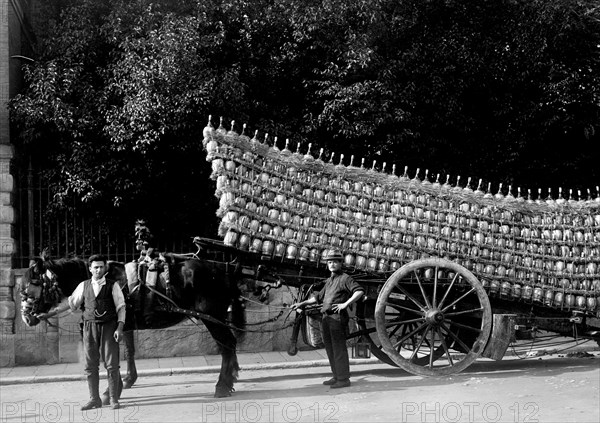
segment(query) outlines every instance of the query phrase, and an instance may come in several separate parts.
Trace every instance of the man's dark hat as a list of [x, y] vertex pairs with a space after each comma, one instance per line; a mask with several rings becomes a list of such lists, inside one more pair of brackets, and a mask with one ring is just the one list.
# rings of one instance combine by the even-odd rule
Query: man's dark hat
[[326, 256], [326, 260], [328, 261], [333, 260], [343, 261], [343, 257], [340, 251], [339, 250], [331, 249]]

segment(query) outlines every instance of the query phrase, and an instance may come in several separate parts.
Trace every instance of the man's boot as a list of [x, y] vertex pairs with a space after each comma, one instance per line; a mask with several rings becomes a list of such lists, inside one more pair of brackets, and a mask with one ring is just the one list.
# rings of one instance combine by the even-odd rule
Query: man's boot
[[108, 385], [106, 389], [103, 393], [102, 392], [101, 398], [103, 406], [106, 406], [110, 404], [110, 395]]
[[117, 370], [112, 370], [108, 371], [108, 378], [110, 401], [110, 405], [111, 409], [117, 409], [120, 407], [119, 400], [122, 387], [122, 383], [119, 369], [115, 369]]
[[[101, 398], [103, 406], [111, 405], [110, 404], [110, 390], [108, 385], [106, 389], [103, 393], [102, 392]], [[120, 372], [118, 375], [119, 381], [118, 398], [120, 398], [122, 392], [123, 386], [123, 381], [120, 376]]]
[[83, 411], [95, 408], [102, 408], [102, 402], [99, 395], [99, 374], [97, 373], [95, 374], [91, 374], [87, 376], [88, 387], [90, 395], [90, 400], [80, 408]]

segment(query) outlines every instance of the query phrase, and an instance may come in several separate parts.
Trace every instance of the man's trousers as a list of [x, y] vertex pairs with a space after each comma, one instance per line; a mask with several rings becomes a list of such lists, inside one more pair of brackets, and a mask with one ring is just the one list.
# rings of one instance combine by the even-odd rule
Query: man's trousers
[[322, 336], [326, 351], [333, 374], [334, 378], [338, 380], [344, 380], [349, 379], [350, 375], [349, 360], [348, 352], [346, 342], [347, 328], [349, 319], [347, 315], [343, 314], [323, 314], [321, 323], [322, 331]]

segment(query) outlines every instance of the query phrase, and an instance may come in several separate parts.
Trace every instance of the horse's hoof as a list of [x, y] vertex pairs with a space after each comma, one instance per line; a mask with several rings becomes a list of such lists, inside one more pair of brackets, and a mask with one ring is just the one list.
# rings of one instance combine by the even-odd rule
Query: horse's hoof
[[137, 380], [137, 377], [130, 377], [126, 376], [128, 377], [123, 378], [123, 389], [128, 389], [132, 387]]
[[214, 397], [217, 398], [230, 397], [231, 395], [231, 390], [228, 388], [217, 388], [215, 392], [215, 393]]

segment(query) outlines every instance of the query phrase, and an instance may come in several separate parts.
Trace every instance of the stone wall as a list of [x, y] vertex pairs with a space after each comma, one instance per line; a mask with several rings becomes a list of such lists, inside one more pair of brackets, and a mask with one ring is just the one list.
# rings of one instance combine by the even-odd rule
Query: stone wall
[[[283, 351], [287, 350], [292, 331], [290, 324], [296, 313], [292, 313], [286, 320], [289, 311], [287, 310], [274, 322], [259, 324], [277, 316], [280, 312], [283, 303], [290, 304], [291, 296], [286, 292], [271, 292], [268, 304], [246, 302], [246, 318], [247, 322], [246, 331], [242, 336], [238, 336], [238, 351], [247, 352]], [[194, 319], [183, 322], [171, 328], [156, 330], [135, 331], [136, 351], [136, 357], [143, 358], [202, 355], [218, 353], [217, 345], [201, 322]], [[300, 338], [299, 347], [304, 346]]]

